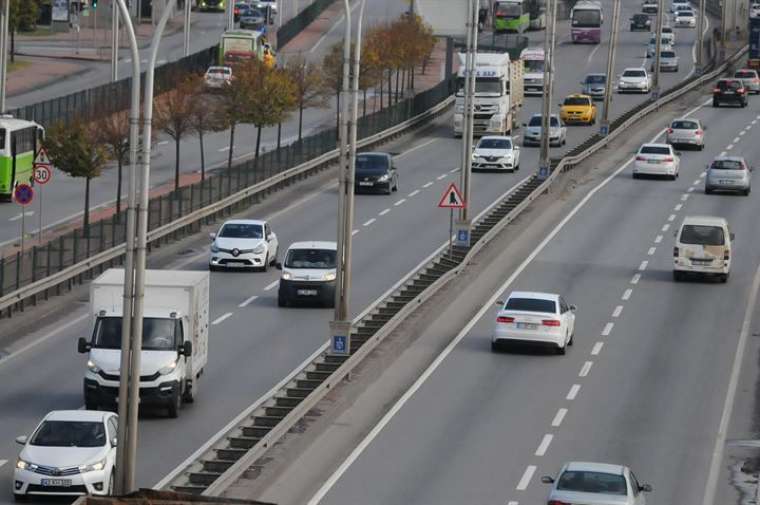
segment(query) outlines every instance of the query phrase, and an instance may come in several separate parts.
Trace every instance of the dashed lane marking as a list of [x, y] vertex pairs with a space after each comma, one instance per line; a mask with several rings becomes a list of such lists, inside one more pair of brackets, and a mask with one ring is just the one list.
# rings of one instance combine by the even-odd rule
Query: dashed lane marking
[[599, 355], [600, 352], [603, 347], [604, 343], [600, 341], [595, 343], [594, 347], [593, 347], [590, 355], [595, 356]]
[[656, 248], [654, 247], [650, 247], [647, 254], [650, 256], [654, 255]]
[[740, 133], [739, 131], [739, 136], [744, 136], [746, 133], [746, 131], [741, 131]]
[[633, 289], [630, 288], [626, 289], [621, 298], [621, 299], [625, 301], [629, 300], [631, 295], [632, 295], [632, 290]]
[[671, 214], [668, 218], [668, 221], [671, 222], [675, 220], [676, 216], [675, 214]]
[[167, 145], [170, 142], [167, 140], [161, 140], [163, 141], [160, 141], [156, 144], [159, 146]]
[[697, 185], [701, 184], [701, 179], [700, 178], [696, 179], [693, 183], [693, 185]]
[[639, 267], [639, 270], [642, 271], [646, 270], [646, 269], [648, 265], [648, 261], [645, 260], [644, 262], [643, 260]]
[[674, 212], [677, 212], [681, 210], [683, 205], [684, 204], [677, 204], [674, 208]]
[[436, 178], [437, 180], [441, 180], [445, 178], [449, 174], [443, 174], [441, 175]]
[[[687, 192], [690, 193], [694, 191], [696, 189], [692, 186], [687, 189]], [[686, 196], [688, 195], [683, 195]]]
[[380, 216], [383, 216], [389, 212], [390, 212], [391, 209], [389, 208], [387, 208], [377, 214]]
[[719, 155], [721, 157], [725, 156], [727, 152], [726, 151], [722, 151]]
[[655, 244], [658, 244], [662, 241], [663, 237], [662, 235], [657, 235], [654, 241]]
[[516, 488], [516, 490], [520, 491], [524, 491], [528, 486], [537, 468], [535, 465], [528, 465]]
[[403, 198], [394, 203], [394, 206], [398, 206], [402, 204], [407, 200]]
[[430, 181], [428, 182], [421, 187], [426, 188], [427, 188], [433, 185], [433, 183], [434, 182]]
[[356, 229], [352, 231], [352, 236], [353, 236], [359, 233], [361, 231], [358, 229]]
[[[681, 196], [681, 201], [685, 201], [688, 200], [689, 195], [688, 194], [684, 194], [682, 195]], [[691, 187], [690, 189], [692, 189]]]
[[726, 151], [733, 149], [734, 145], [732, 144], [728, 144], [730, 145], [726, 146]]
[[552, 422], [552, 426], [555, 427], [559, 427], [561, 424], [568, 411], [566, 408], [560, 408], [557, 412]]
[[610, 322], [608, 322], [604, 327], [601, 333], [602, 336], [609, 336], [614, 326], [614, 323]]
[[376, 222], [376, 218], [372, 218], [367, 221], [363, 223], [364, 228], [365, 227], [369, 226], [375, 222]]
[[407, 155], [417, 150], [427, 146], [440, 139], [438, 138], [434, 138], [429, 140], [411, 148], [395, 156], [395, 158], [399, 158]]
[[573, 384], [575, 385], [572, 385], [566, 397], [567, 400], [574, 400], [577, 396], [578, 392], [580, 391], [581, 385], [577, 384]]
[[670, 226], [670, 224], [664, 224], [661, 230], [663, 232], [667, 232]]
[[220, 152], [224, 152], [229, 151], [230, 147], [228, 146], [226, 146], [217, 150]]
[[623, 308], [623, 305], [617, 305], [612, 314], [613, 319], [614, 318], [618, 318], [622, 312]]
[[7, 463], [7, 460], [0, 460], [0, 467], [1, 467]]
[[582, 367], [579, 373], [579, 377], [586, 377], [589, 373], [594, 362], [590, 361], [586, 361]]
[[450, 169], [450, 173], [455, 173], [459, 171], [460, 170], [457, 166], [457, 168], [455, 168], [451, 170]]
[[219, 317], [213, 321], [212, 322], [211, 324], [214, 325], [220, 324], [222, 322], [232, 316], [232, 312], [228, 312]]
[[634, 275], [631, 280], [630, 283], [635, 285], [638, 284], [639, 281], [641, 277], [641, 275], [637, 273], [637, 274]]
[[242, 308], [247, 306], [258, 298], [258, 295], [253, 295], [238, 305], [239, 308]]
[[535, 452], [535, 456], [544, 456], [553, 438], [553, 434], [545, 434], [540, 443], [536, 451]]
[[274, 288], [279, 284], [279, 280], [276, 280], [268, 285], [262, 290], [267, 291], [268, 291]]
[[732, 141], [733, 145], [734, 144], [738, 143], [740, 139], [739, 137], [735, 137]]
[[415, 190], [408, 194], [408, 197], [412, 197], [420, 193], [420, 190]]

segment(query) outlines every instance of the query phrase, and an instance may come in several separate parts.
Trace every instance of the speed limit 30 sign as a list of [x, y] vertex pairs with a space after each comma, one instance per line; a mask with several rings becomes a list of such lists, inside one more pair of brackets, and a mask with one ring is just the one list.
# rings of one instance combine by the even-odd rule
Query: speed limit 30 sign
[[34, 170], [33, 177], [35, 182], [39, 184], [45, 184], [51, 180], [52, 176], [52, 171], [49, 165], [37, 164], [34, 166]]

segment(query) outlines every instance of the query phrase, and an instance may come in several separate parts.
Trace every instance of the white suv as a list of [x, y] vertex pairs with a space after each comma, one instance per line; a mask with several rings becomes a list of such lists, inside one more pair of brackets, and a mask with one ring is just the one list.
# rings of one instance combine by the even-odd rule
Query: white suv
[[310, 242], [296, 242], [289, 247], [282, 263], [277, 263], [276, 267], [282, 271], [278, 292], [278, 306], [285, 307], [294, 302], [301, 302], [312, 303], [330, 307], [334, 307], [335, 299], [337, 246], [336, 242], [314, 241]]

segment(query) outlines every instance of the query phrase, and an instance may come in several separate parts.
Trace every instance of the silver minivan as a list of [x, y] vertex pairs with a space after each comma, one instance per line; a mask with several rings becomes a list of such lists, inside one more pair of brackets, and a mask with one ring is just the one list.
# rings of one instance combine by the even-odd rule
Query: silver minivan
[[710, 194], [716, 191], [724, 191], [739, 192], [746, 196], [750, 195], [751, 187], [751, 182], [750, 173], [751, 169], [743, 157], [737, 156], [719, 156], [708, 166], [705, 179], [705, 193]]

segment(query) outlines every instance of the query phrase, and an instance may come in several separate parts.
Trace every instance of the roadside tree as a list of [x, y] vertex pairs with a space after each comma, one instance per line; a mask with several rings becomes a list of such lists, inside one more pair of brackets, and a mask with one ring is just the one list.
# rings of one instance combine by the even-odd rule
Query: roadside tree
[[300, 53], [298, 55], [287, 60], [285, 67], [295, 87], [296, 100], [299, 114], [298, 135], [298, 140], [302, 140], [303, 120], [303, 112], [305, 108], [312, 107], [323, 107], [327, 106], [327, 98], [323, 81], [323, 75], [319, 66], [306, 60]]
[[179, 188], [180, 166], [180, 147], [182, 138], [192, 130], [192, 116], [195, 105], [194, 93], [198, 85], [199, 76], [191, 75], [189, 76], [178, 77], [176, 87], [159, 96], [154, 99], [154, 123], [156, 128], [164, 132], [174, 140], [175, 144], [175, 190]]
[[103, 144], [112, 160], [116, 161], [117, 165], [116, 212], [119, 213], [121, 209], [122, 179], [123, 165], [128, 161], [130, 125], [129, 120], [129, 112], [124, 111], [104, 116], [96, 122], [96, 131], [99, 142]]

